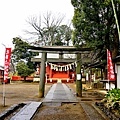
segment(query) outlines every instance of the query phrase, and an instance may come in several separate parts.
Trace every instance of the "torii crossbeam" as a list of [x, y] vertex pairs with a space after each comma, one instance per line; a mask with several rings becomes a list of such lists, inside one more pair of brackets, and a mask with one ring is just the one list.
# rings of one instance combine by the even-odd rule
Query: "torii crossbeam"
[[[81, 54], [86, 54], [91, 53], [89, 52], [93, 49], [89, 48], [77, 48], [73, 46], [46, 46], [40, 47], [30, 46], [29, 49], [34, 52], [37, 52], [42, 53], [41, 69], [40, 74], [39, 90], [39, 97], [42, 97], [40, 98], [44, 97], [45, 85], [45, 71], [46, 73], [45, 68], [46, 66], [45, 65], [47, 57], [47, 53], [52, 53], [67, 54], [75, 54], [78, 56], [76, 57], [77, 65], [76, 74], [79, 74], [80, 76], [81, 72], [81, 63], [80, 58], [81, 60]], [[77, 80], [76, 81], [76, 92], [77, 96], [82, 97], [82, 82], [81, 78]]]

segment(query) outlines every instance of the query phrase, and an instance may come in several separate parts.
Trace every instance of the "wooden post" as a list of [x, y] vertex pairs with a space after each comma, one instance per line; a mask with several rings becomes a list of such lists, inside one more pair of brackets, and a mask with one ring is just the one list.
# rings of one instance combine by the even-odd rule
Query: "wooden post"
[[81, 54], [79, 54], [81, 53], [77, 54], [77, 61], [76, 74], [77, 75], [76, 80], [76, 93], [78, 97], [82, 97], [82, 82], [81, 69]]
[[63, 53], [59, 53], [59, 59], [63, 59]]
[[44, 97], [45, 85], [45, 77], [46, 69], [46, 65], [47, 53], [45, 52], [42, 53], [41, 65], [40, 72], [40, 76], [39, 89], [39, 96], [40, 98]]
[[50, 66], [50, 75], [49, 77], [51, 80], [52, 76], [52, 70]]

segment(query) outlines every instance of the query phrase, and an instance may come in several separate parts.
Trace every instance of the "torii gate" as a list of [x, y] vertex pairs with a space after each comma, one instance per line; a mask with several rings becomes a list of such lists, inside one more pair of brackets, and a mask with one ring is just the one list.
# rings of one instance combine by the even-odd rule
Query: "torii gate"
[[89, 48], [77, 48], [73, 46], [48, 46], [40, 47], [30, 46], [29, 48], [32, 50], [30, 51], [42, 53], [41, 68], [40, 75], [39, 90], [39, 96], [40, 98], [44, 97], [45, 85], [45, 74], [46, 70], [45, 72], [46, 65], [47, 53], [58, 53], [62, 55], [63, 54], [77, 54], [76, 60], [77, 62], [76, 61], [77, 65], [76, 72], [77, 76], [76, 81], [76, 92], [77, 96], [82, 97], [82, 86], [81, 71], [81, 54], [85, 54], [90, 52], [92, 50]]

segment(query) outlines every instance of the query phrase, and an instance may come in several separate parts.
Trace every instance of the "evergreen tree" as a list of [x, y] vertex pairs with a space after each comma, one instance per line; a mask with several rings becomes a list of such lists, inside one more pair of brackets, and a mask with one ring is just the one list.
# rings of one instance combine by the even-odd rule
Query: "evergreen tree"
[[20, 38], [17, 37], [12, 39], [14, 40], [12, 41], [14, 46], [14, 48], [12, 52], [12, 60], [15, 64], [16, 63], [20, 61], [25, 61], [28, 66], [28, 68], [33, 69], [34, 69], [34, 66], [32, 61], [31, 63], [31, 58], [39, 54], [37, 53], [35, 53], [28, 50], [28, 49], [30, 45], [26, 42], [25, 42]]
[[[100, 60], [102, 60], [106, 59], [106, 49], [108, 49], [112, 51], [112, 56], [115, 57], [118, 55], [119, 44], [119, 40], [117, 28], [115, 21], [114, 14], [111, 1], [109, 0], [71, 0], [71, 2], [74, 7], [74, 16], [72, 21], [73, 23], [74, 28], [73, 37], [73, 41], [74, 45], [78, 45], [78, 46], [83, 43], [84, 44], [85, 44], [89, 47], [94, 47], [97, 54], [97, 58], [99, 57]], [[120, 16], [120, 0], [115, 0], [114, 2], [115, 6], [115, 11], [116, 9], [117, 16]], [[120, 25], [120, 17], [117, 17], [119, 22]]]
[[29, 76], [32, 72], [33, 74], [34, 70], [29, 68], [27, 64], [23, 61], [19, 61], [16, 66], [16, 71], [17, 69], [18, 75], [19, 75], [24, 78], [24, 82], [25, 81], [27, 76]]

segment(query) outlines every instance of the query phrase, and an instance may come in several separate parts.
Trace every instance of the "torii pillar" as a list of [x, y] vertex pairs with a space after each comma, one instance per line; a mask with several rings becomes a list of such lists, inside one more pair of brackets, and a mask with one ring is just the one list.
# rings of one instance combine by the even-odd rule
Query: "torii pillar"
[[40, 76], [39, 89], [39, 96], [40, 98], [44, 97], [45, 85], [45, 80], [46, 66], [47, 52], [42, 52], [41, 66], [40, 72]]
[[76, 75], [77, 75], [76, 80], [76, 94], [78, 97], [82, 97], [82, 82], [81, 69], [81, 53], [78, 53], [76, 59], [77, 57], [76, 61], [77, 60]]

